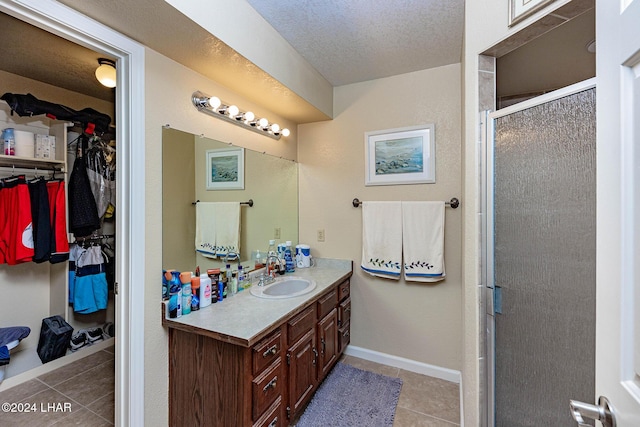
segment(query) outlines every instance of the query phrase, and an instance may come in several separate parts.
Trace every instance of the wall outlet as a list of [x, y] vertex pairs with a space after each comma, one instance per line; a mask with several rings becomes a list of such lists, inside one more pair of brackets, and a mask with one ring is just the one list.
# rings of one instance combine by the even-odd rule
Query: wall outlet
[[317, 241], [320, 242], [324, 242], [325, 240], [325, 230], [323, 229], [318, 229], [317, 232]]
[[274, 238], [276, 239], [280, 239], [281, 237], [281, 229], [280, 227], [276, 227], [274, 231]]

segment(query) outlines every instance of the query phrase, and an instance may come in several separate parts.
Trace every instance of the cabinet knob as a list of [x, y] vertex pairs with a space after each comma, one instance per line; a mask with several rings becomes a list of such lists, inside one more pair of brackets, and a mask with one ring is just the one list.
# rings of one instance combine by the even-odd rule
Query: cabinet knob
[[270, 388], [274, 388], [275, 390], [277, 383], [277, 376], [270, 381], [270, 382], [264, 386], [263, 391], [266, 393]]
[[277, 345], [274, 345], [268, 349], [263, 353], [263, 357], [265, 358], [276, 354], [277, 352]]

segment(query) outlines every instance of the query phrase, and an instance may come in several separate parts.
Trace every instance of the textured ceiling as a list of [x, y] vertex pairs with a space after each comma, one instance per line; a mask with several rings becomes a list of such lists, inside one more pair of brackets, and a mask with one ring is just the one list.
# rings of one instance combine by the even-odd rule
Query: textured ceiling
[[[464, 0], [309, 0], [302, 3], [298, 0], [249, 0], [250, 4], [320, 73], [334, 86], [379, 78], [454, 63], [461, 62]], [[328, 117], [278, 81], [278, 76], [269, 75], [162, 0], [58, 0], [65, 4], [182, 64], [224, 85], [250, 100], [298, 123], [324, 120]], [[0, 13], [0, 69], [103, 99], [113, 99], [113, 91], [99, 85], [93, 75], [99, 54], [32, 27], [6, 15]]]
[[464, 0], [313, 0], [301, 2], [297, 0], [247, 0], [300, 54], [334, 86], [338, 86], [461, 62], [464, 9]]

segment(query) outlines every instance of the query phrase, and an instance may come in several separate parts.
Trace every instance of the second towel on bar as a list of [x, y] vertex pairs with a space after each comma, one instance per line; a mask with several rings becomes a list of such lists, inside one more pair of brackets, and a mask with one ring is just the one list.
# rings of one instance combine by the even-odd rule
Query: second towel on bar
[[223, 258], [229, 253], [239, 254], [240, 230], [240, 202], [198, 202], [196, 205], [196, 224], [195, 247], [197, 252], [206, 257], [211, 258]]
[[404, 277], [406, 281], [433, 282], [443, 280], [445, 276], [444, 251], [444, 237], [445, 203], [441, 201], [411, 201], [402, 203], [402, 233], [404, 265]]
[[401, 202], [362, 202], [363, 239], [361, 268], [371, 275], [398, 280], [400, 276], [402, 263], [402, 207]]

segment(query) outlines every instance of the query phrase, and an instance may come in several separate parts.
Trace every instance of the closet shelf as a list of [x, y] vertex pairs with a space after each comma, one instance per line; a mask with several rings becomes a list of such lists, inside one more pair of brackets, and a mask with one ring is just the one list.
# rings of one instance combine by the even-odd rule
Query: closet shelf
[[41, 168], [44, 170], [54, 168], [58, 170], [64, 170], [66, 163], [64, 160], [59, 160], [38, 158], [24, 157], [4, 155], [0, 155], [0, 167], [35, 168]]

